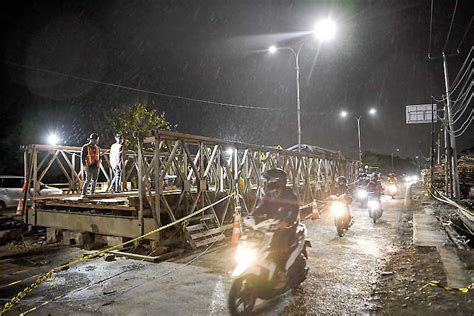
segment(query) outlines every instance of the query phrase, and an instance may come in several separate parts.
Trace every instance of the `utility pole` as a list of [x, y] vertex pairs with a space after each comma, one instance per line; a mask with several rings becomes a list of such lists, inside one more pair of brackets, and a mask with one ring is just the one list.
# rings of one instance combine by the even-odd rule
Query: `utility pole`
[[447, 147], [450, 154], [451, 175], [452, 179], [452, 195], [456, 200], [460, 199], [460, 194], [458, 173], [457, 168], [457, 158], [456, 141], [454, 133], [452, 118], [451, 107], [450, 88], [449, 83], [448, 72], [447, 57], [444, 50], [442, 54], [443, 60], [443, 64], [445, 81], [446, 99], [445, 125], [446, 123], [445, 132], [446, 138], [448, 138], [446, 131], [447, 129], [449, 132], [449, 136], [450, 146]]
[[[435, 159], [435, 145], [434, 124], [434, 116], [437, 115], [437, 106], [435, 110], [435, 106], [432, 97], [431, 122], [431, 143], [430, 164], [430, 168], [431, 184], [433, 184], [434, 175]], [[393, 155], [392, 157], [392, 170], [393, 168]]]
[[438, 137], [437, 146], [437, 165], [440, 165], [441, 163], [441, 133], [443, 129], [441, 128], [440, 132], [439, 130], [437, 136]]

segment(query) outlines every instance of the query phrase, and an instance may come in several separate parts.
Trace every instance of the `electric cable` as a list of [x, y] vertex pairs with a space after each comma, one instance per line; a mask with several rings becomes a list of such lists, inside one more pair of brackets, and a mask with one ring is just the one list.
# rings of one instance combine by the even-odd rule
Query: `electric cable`
[[[457, 123], [459, 120], [464, 114], [469, 105], [470, 104], [474, 93], [471, 93], [471, 94], [468, 101], [459, 109], [460, 110], [455, 113], [457, 114], [453, 114], [453, 124]], [[456, 115], [457, 117], [457, 118], [455, 117]]]
[[[454, 136], [457, 137], [459, 137], [463, 135], [468, 129], [471, 125], [471, 124], [474, 120], [474, 110], [472, 110], [469, 119], [464, 122], [468, 124], [463, 124], [463, 126], [465, 125], [464, 129], [461, 125], [461, 128], [454, 132]], [[460, 129], [463, 128], [462, 130]]]
[[[460, 76], [464, 69], [465, 68], [470, 56], [474, 49], [474, 46], [471, 46], [471, 48], [461, 67], [451, 85], [452, 92], [453, 91], [457, 88], [452, 86], [457, 86], [459, 82], [458, 81]], [[472, 57], [471, 59], [471, 63], [470, 66], [472, 63]]]
[[458, 0], [456, 0], [452, 16], [450, 25], [447, 36], [445, 44], [443, 50], [444, 53], [445, 51], [449, 41], [452, 28], [455, 17], [455, 16], [457, 9], [458, 4]]
[[137, 88], [129, 87], [123, 85], [86, 78], [50, 70], [46, 69], [38, 68], [33, 67], [16, 63], [10, 61], [0, 60], [3, 63], [27, 69], [66, 77], [87, 82], [109, 86], [128, 90], [138, 92], [160, 96], [170, 98], [178, 99], [200, 103], [211, 104], [227, 107], [241, 108], [257, 110], [276, 111], [282, 111], [284, 110], [273, 109], [264, 107], [245, 105], [222, 102], [213, 101], [193, 98], [181, 96], [147, 90]]
[[[463, 43], [468, 32], [474, 19], [474, 16], [471, 16], [471, 18], [468, 24], [468, 26], [467, 26], [463, 36], [457, 48], [458, 53], [459, 51], [459, 50], [462, 44]], [[471, 49], [472, 51], [472, 46]]]
[[429, 59], [431, 56], [431, 50], [432, 36], [433, 14], [433, 10], [434, 0], [431, 0], [430, 20], [429, 42], [428, 55]]
[[453, 112], [459, 112], [461, 108], [461, 107], [465, 106], [464, 100], [465, 101], [467, 97], [467, 96], [471, 90], [471, 89], [474, 84], [472, 81], [470, 85], [462, 94], [458, 95], [458, 97], [456, 100], [452, 100], [452, 106], [451, 108]]

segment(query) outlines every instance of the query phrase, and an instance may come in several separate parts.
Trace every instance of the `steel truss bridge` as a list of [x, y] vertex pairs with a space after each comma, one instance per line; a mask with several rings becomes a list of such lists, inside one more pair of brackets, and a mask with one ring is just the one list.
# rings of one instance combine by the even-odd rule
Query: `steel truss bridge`
[[[315, 147], [312, 153], [285, 150], [278, 147], [261, 146], [174, 132], [158, 130], [139, 140], [137, 152], [127, 150], [123, 176], [123, 193], [111, 194], [105, 189], [82, 199], [79, 194], [84, 175], [80, 161], [80, 147], [39, 145], [24, 146], [25, 177], [32, 196], [30, 204], [24, 210], [27, 224], [101, 235], [134, 238], [210, 205], [205, 211], [174, 229], [148, 237], [162, 245], [184, 241], [193, 248], [204, 246], [216, 240], [225, 238], [223, 233], [232, 226], [234, 211], [239, 208], [243, 214], [250, 213], [262, 195], [262, 173], [266, 170], [277, 167], [284, 169], [289, 175], [289, 184], [297, 194], [301, 205], [305, 205], [316, 199], [326, 198], [337, 176], [345, 175], [349, 181], [355, 180], [358, 165], [356, 161], [347, 160], [339, 153]], [[54, 174], [67, 180], [65, 194], [53, 196], [40, 196], [41, 182]], [[103, 151], [99, 179], [110, 182], [112, 175], [108, 151]], [[214, 205], [216, 201], [229, 196], [224, 202]]]

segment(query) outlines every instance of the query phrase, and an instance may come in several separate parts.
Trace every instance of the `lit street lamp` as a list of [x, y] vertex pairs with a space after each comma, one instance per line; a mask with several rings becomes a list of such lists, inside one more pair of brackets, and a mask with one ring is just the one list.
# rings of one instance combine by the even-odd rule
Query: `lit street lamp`
[[[291, 47], [278, 47], [273, 45], [268, 48], [268, 52], [272, 54], [277, 52], [279, 50], [286, 50], [291, 52], [295, 59], [296, 78], [297, 100], [297, 117], [298, 139], [298, 151], [301, 151], [301, 113], [300, 94], [300, 90], [299, 55], [305, 43], [303, 41], [296, 51]], [[332, 39], [335, 35], [336, 31], [336, 27], [334, 22], [329, 19], [325, 19], [318, 22], [315, 26], [313, 32], [312, 32], [315, 38], [322, 42]]]
[[56, 146], [59, 142], [60, 141], [59, 138], [56, 134], [50, 134], [48, 137], [48, 143], [51, 145]]
[[[358, 136], [358, 140], [359, 158], [359, 162], [362, 162], [362, 156], [361, 143], [361, 139], [360, 122], [361, 116], [354, 116], [354, 117], [357, 121]], [[346, 111], [341, 111], [340, 114], [341, 117], [344, 118], [348, 116], [348, 112]], [[376, 114], [376, 110], [375, 108], [371, 108], [369, 111], [370, 116], [371, 115], [375, 115]]]

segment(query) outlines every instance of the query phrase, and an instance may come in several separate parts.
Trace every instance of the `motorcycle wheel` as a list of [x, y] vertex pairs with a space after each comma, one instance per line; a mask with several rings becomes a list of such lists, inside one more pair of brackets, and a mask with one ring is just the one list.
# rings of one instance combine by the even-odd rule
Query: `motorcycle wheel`
[[375, 224], [377, 220], [377, 217], [375, 216], [373, 216], [373, 223]]
[[231, 315], [251, 315], [253, 309], [255, 305], [256, 299], [253, 281], [247, 277], [243, 277], [235, 280], [232, 284], [229, 295], [228, 301], [228, 305]]
[[339, 237], [343, 237], [344, 235], [344, 224], [342, 219], [336, 219], [336, 221], [335, 221], [337, 233]]

